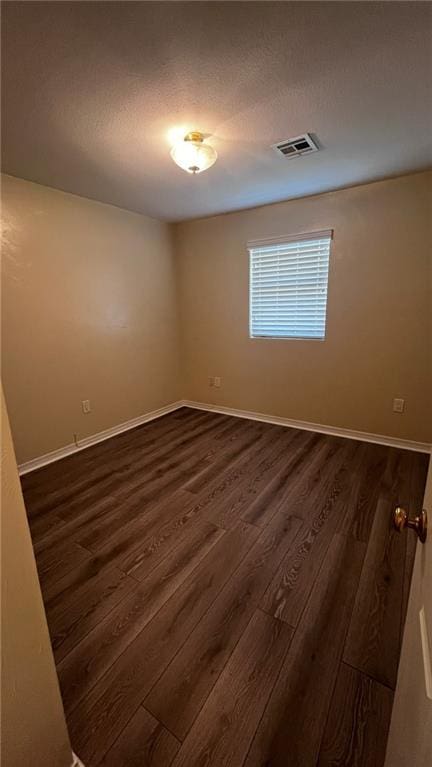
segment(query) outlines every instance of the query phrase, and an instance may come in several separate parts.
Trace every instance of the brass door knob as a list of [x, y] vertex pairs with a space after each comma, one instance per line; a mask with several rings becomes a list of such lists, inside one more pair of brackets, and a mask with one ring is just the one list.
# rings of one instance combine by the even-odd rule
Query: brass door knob
[[406, 527], [411, 528], [415, 530], [421, 543], [425, 543], [427, 536], [427, 513], [424, 508], [419, 515], [413, 520], [409, 519], [407, 511], [401, 507], [396, 507], [394, 511], [393, 518], [394, 527], [400, 532]]

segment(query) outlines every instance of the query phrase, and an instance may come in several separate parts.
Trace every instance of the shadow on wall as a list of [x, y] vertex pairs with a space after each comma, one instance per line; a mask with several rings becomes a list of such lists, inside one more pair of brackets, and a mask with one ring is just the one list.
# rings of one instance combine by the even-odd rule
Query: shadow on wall
[[1, 752], [3, 764], [9, 767], [22, 767], [30, 764], [35, 767], [71, 767], [72, 755], [51, 647], [26, 514], [18, 474], [6, 408], [2, 391], [1, 429], [2, 443], [1, 463], [2, 485], [2, 538], [1, 565], [2, 587], [2, 741]]

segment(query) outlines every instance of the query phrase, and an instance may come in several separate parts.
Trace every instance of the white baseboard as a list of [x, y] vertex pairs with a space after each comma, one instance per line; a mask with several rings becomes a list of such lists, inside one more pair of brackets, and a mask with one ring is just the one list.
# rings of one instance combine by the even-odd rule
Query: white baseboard
[[129, 430], [147, 422], [158, 418], [166, 414], [176, 410], [183, 406], [183, 401], [178, 401], [158, 409], [98, 433], [92, 436], [81, 439], [77, 444], [72, 443], [56, 450], [21, 464], [18, 467], [20, 476], [28, 473], [48, 464], [85, 449], [93, 445], [106, 440], [123, 432]]
[[181, 408], [186, 407], [219, 413], [233, 416], [248, 419], [336, 436], [379, 444], [426, 453], [432, 453], [432, 444], [419, 442], [347, 429], [340, 427], [334, 427], [310, 422], [291, 419], [205, 403], [186, 400], [180, 400], [163, 407], [98, 433], [92, 436], [81, 439], [78, 444], [72, 443], [61, 448], [19, 465], [19, 474], [22, 475], [108, 439], [116, 435]]
[[428, 443], [419, 442], [359, 431], [349, 429], [340, 427], [335, 427], [304, 421], [295, 420], [282, 417], [274, 416], [227, 407], [193, 401], [184, 400], [181, 405], [187, 407], [202, 410], [211, 411], [236, 417], [248, 419], [305, 430], [378, 444], [425, 453], [431, 453], [432, 445]]
[[76, 755], [73, 751], [72, 754], [73, 759], [71, 767], [84, 767], [83, 763], [81, 761]]

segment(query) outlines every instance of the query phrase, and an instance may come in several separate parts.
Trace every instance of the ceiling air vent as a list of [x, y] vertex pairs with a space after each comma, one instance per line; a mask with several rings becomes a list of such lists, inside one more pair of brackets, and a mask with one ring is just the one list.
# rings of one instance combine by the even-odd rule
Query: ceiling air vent
[[277, 143], [271, 146], [275, 151], [285, 157], [290, 158], [298, 157], [298, 156], [318, 151], [319, 148], [309, 133], [305, 133], [305, 134], [289, 139]]

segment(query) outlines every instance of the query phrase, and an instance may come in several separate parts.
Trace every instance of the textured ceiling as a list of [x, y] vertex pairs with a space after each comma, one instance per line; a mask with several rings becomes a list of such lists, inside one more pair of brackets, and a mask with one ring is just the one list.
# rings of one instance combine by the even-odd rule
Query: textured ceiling
[[[2, 2], [3, 107], [2, 112], [3, 171], [13, 175], [168, 220], [190, 218], [301, 196], [421, 169], [432, 165], [431, 23], [432, 4], [420, 2], [188, 2], [19, 2]], [[175, 166], [169, 155], [169, 134], [177, 129], [197, 129], [209, 134], [220, 156], [214, 168], [194, 178]], [[292, 160], [281, 158], [270, 148], [271, 143], [308, 131], [318, 136], [321, 152]]]

